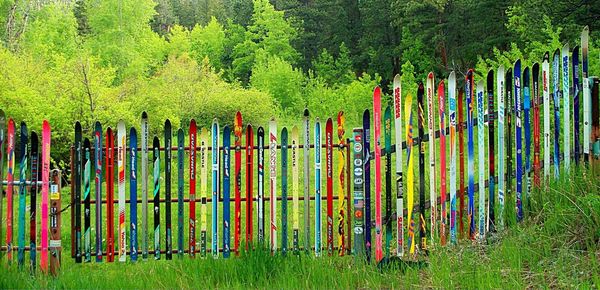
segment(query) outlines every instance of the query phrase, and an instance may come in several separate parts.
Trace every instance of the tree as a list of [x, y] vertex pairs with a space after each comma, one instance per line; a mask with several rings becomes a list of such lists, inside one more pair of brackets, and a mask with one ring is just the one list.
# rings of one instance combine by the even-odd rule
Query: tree
[[266, 92], [273, 96], [283, 110], [288, 110], [292, 108], [302, 108], [301, 103], [301, 90], [304, 79], [302, 72], [293, 68], [291, 64], [279, 57], [274, 55], [268, 55], [265, 51], [259, 50], [257, 60], [255, 64], [250, 82], [252, 87], [264, 92]]
[[200, 64], [204, 58], [207, 57], [210, 63], [215, 69], [220, 70], [222, 67], [222, 59], [224, 51], [225, 39], [225, 33], [222, 25], [218, 22], [216, 18], [212, 17], [211, 21], [206, 26], [202, 27], [200, 25], [196, 25], [190, 34], [191, 46], [191, 56]]

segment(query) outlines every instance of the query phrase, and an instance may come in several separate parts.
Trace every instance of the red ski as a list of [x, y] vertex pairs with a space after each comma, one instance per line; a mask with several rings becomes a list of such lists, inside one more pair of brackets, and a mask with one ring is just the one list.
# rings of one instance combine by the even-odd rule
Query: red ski
[[189, 184], [190, 188], [189, 195], [189, 251], [190, 257], [194, 257], [196, 250], [196, 212], [195, 208], [196, 196], [196, 173], [197, 169], [196, 164], [197, 130], [196, 122], [193, 118], [190, 122], [189, 137], [189, 149], [190, 154], [189, 163], [190, 161], [189, 170]]
[[41, 243], [40, 267], [43, 272], [47, 274], [48, 270], [49, 230], [49, 182], [50, 160], [50, 127], [48, 122], [44, 119], [42, 131], [42, 190], [41, 213], [41, 237], [40, 235]]
[[107, 195], [106, 199], [107, 205], [107, 262], [114, 262], [114, 136], [111, 127], [108, 127], [106, 133], [107, 146], [106, 149], [106, 167]]
[[328, 117], [326, 124], [326, 138], [325, 142], [326, 148], [326, 170], [327, 210], [327, 246], [328, 254], [330, 257], [333, 253], [333, 166], [332, 162], [333, 146], [332, 148], [333, 142], [333, 128], [332, 119]]
[[248, 124], [246, 130], [246, 250], [248, 250], [253, 241], [253, 165], [253, 152], [254, 142], [253, 143], [254, 136], [252, 124]]
[[373, 95], [373, 114], [375, 133], [374, 132], [375, 154], [375, 184], [376, 214], [376, 262], [381, 261], [383, 257], [382, 246], [382, 227], [381, 204], [381, 145], [380, 141], [381, 133], [381, 91], [379, 87], [375, 87]]
[[239, 255], [239, 246], [241, 227], [241, 149], [242, 127], [242, 117], [239, 111], [236, 114], [234, 122], [234, 132], [235, 138], [234, 142], [235, 148], [234, 162], [235, 178], [235, 206], [234, 229], [234, 250], [236, 255]]
[[441, 245], [446, 245], [446, 226], [447, 222], [446, 217], [447, 217], [446, 204], [446, 141], [445, 137], [446, 133], [445, 110], [445, 90], [444, 81], [440, 81], [437, 92], [438, 98], [439, 111], [440, 119], [439, 117], [440, 139], [440, 192], [441, 196], [440, 205], [440, 239]]

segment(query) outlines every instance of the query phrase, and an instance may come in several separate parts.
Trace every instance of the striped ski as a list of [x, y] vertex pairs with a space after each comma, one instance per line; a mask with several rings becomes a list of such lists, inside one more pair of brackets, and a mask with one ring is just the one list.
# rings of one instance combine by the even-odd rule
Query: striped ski
[[333, 166], [332, 162], [333, 154], [333, 123], [331, 118], [328, 118], [326, 122], [325, 131], [326, 164], [326, 188], [327, 226], [326, 234], [327, 236], [327, 254], [332, 257], [333, 254], [334, 241], [333, 236]]
[[354, 204], [354, 230], [353, 228], [354, 236], [354, 253], [356, 258], [360, 260], [364, 259], [365, 255], [364, 230], [364, 193], [363, 189], [364, 183], [363, 154], [363, 136], [362, 128], [353, 128], [353, 160], [354, 168], [353, 172]]
[[[550, 176], [550, 151], [551, 153], [550, 144], [550, 119], [551, 117], [550, 112], [550, 108], [549, 77], [549, 53], [547, 50], [543, 57], [542, 68], [542, 91], [543, 95], [544, 119], [544, 174], [544, 182], [546, 185]], [[585, 101], [585, 95], [584, 98], [584, 137], [585, 135], [585, 110], [586, 106]], [[585, 153], [585, 142], [584, 143], [584, 155]], [[589, 146], [588, 151], [589, 153]], [[585, 94], [585, 88], [584, 91]]]
[[393, 85], [394, 117], [396, 160], [395, 162], [396, 176], [396, 245], [397, 249], [396, 253], [398, 257], [402, 257], [404, 254], [404, 222], [403, 217], [404, 209], [403, 205], [404, 201], [403, 172], [402, 143], [403, 139], [402, 122], [402, 100], [401, 77], [397, 74], [394, 78]]
[[465, 175], [464, 152], [464, 130], [466, 126], [464, 122], [463, 111], [464, 113], [464, 88], [460, 88], [458, 92], [458, 98], [457, 105], [458, 113], [457, 111], [458, 123], [457, 129], [458, 131], [458, 139], [459, 151], [458, 155], [459, 159], [459, 209], [458, 213], [459, 217], [459, 239], [463, 238], [465, 233], [464, 224], [464, 218], [465, 202], [464, 198], [465, 192], [465, 181], [464, 177]]
[[[85, 262], [91, 262], [91, 235], [90, 231], [91, 221], [90, 194], [91, 163], [91, 157], [90, 153], [91, 149], [91, 145], [89, 139], [85, 137], [83, 148], [84, 153], [83, 155], [84, 159], [83, 160], [84, 168], [83, 172], [84, 186], [84, 231], [83, 238]], [[32, 132], [32, 166], [37, 167], [37, 159], [35, 166], [33, 160], [37, 158], [37, 148], [35, 148], [35, 155], [34, 152], [33, 143], [35, 138], [35, 147], [37, 147], [37, 135]], [[32, 182], [34, 178], [37, 182], [37, 169], [37, 168], [32, 168]], [[33, 205], [32, 209], [35, 208], [35, 196], [33, 193], [36, 190], [32, 190], [32, 205]], [[34, 232], [32, 243], [34, 246], [35, 238], [35, 234]], [[35, 223], [35, 217], [31, 220]], [[32, 211], [32, 216], [36, 216], [35, 215]], [[33, 222], [31, 226], [34, 226]], [[34, 169], [36, 173], [34, 174]], [[36, 188], [36, 186], [31, 188]]]
[[530, 209], [531, 202], [530, 198], [531, 186], [531, 164], [530, 160], [531, 154], [530, 147], [531, 149], [531, 131], [530, 118], [529, 114], [531, 106], [531, 94], [530, 75], [530, 71], [529, 67], [526, 67], [523, 72], [523, 119], [524, 123], [523, 127], [524, 131], [525, 161], [525, 170], [524, 174], [526, 179], [525, 190], [523, 197], [524, 202], [528, 205], [528, 209]]
[[449, 116], [450, 125], [449, 127], [450, 149], [450, 201], [450, 244], [457, 245], [456, 222], [456, 196], [457, 186], [456, 188], [457, 167], [456, 160], [457, 162], [456, 139], [457, 124], [456, 107], [457, 103], [456, 96], [456, 78], [455, 73], [453, 70], [448, 77]]
[[[540, 176], [541, 172], [540, 155], [540, 106], [541, 104], [539, 90], [539, 64], [535, 63], [532, 68], [533, 100], [533, 129], [534, 151], [533, 167], [534, 169], [534, 182], [535, 186], [539, 189], [541, 185], [541, 180]], [[576, 119], [579, 117], [575, 117]]]
[[437, 91], [438, 99], [439, 117], [440, 139], [440, 208], [441, 206], [440, 215], [440, 241], [441, 245], [446, 245], [446, 229], [447, 221], [446, 198], [446, 192], [447, 188], [446, 181], [446, 140], [445, 93], [445, 87], [443, 79], [439, 84]]
[[414, 166], [413, 145], [412, 106], [412, 96], [409, 92], [406, 97], [405, 107], [404, 108], [405, 112], [406, 134], [407, 160], [408, 167], [407, 172], [407, 211], [408, 231], [407, 248], [411, 256], [414, 256], [415, 252], [415, 225], [413, 216], [414, 200]]
[[[0, 108], [0, 180], [4, 179], [4, 145], [6, 142], [6, 117], [4, 111]], [[2, 218], [3, 206], [3, 194], [0, 194], [0, 221]], [[4, 191], [3, 190], [3, 185], [0, 181], [0, 192]], [[0, 239], [2, 236], [2, 227], [0, 227]], [[2, 257], [2, 253], [0, 251], [0, 258]], [[0, 244], [2, 243], [0, 240]]]

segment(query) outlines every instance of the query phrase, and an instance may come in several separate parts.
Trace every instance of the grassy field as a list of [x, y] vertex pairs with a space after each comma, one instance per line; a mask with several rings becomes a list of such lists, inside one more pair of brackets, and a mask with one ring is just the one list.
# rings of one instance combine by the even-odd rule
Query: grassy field
[[[591, 171], [582, 172], [573, 171], [569, 179], [564, 178], [544, 190], [536, 191], [532, 195], [531, 210], [527, 211], [524, 222], [488, 237], [484, 244], [463, 240], [456, 246], [442, 247], [438, 245], [431, 249], [429, 257], [419, 256], [420, 263], [395, 261], [379, 266], [358, 261], [352, 256], [315, 258], [311, 255], [272, 256], [266, 251], [242, 252], [241, 257], [228, 259], [199, 258], [193, 259], [186, 257], [180, 260], [175, 256], [173, 261], [145, 261], [121, 263], [107, 263], [75, 264], [67, 247], [63, 253], [63, 266], [57, 278], [45, 277], [37, 273], [32, 275], [28, 270], [20, 270], [15, 264], [8, 266], [4, 257], [1, 263], [0, 288], [241, 288], [437, 288], [526, 288], [530, 287], [571, 288], [597, 288], [600, 284], [600, 187], [598, 174]], [[63, 224], [63, 236], [68, 234], [68, 222]]]

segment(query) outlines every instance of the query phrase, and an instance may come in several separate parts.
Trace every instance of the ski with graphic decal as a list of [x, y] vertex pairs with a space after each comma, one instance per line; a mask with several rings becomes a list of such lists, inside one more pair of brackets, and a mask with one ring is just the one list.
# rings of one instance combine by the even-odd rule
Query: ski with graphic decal
[[563, 127], [563, 140], [564, 152], [563, 156], [564, 160], [564, 165], [568, 175], [570, 171], [570, 155], [571, 151], [570, 146], [570, 133], [571, 129], [570, 116], [571, 116], [570, 109], [570, 96], [569, 92], [570, 88], [569, 71], [569, 44], [565, 44], [562, 49], [561, 53], [562, 65], [562, 84], [563, 112], [564, 116]]
[[589, 40], [589, 29], [587, 25], [582, 30], [580, 38], [582, 54], [582, 66], [583, 110], [583, 155], [585, 163], [588, 164], [590, 159], [590, 150], [591, 118], [591, 92], [589, 84], [588, 66]]
[[246, 180], [246, 232], [245, 241], [246, 245], [245, 249], [249, 250], [252, 245], [253, 241], [253, 191], [254, 157], [254, 136], [252, 124], [248, 124], [246, 128]]
[[[550, 154], [551, 150], [550, 146], [550, 119], [551, 117], [550, 112], [550, 108], [549, 77], [549, 53], [550, 52], [546, 51], [543, 58], [542, 67], [542, 94], [543, 92], [544, 121], [544, 184], [548, 183], [550, 176]], [[585, 87], [584, 89], [584, 137], [585, 135], [586, 117], [585, 108], [586, 110], [585, 95]], [[585, 146], [586, 142], [584, 142], [584, 156], [585, 154]], [[589, 146], [588, 151], [589, 153]], [[588, 121], [589, 124], [589, 118]]]
[[365, 204], [364, 199], [364, 177], [363, 159], [364, 161], [363, 152], [363, 135], [362, 128], [353, 128], [353, 162], [354, 166], [353, 175], [354, 201], [353, 199], [354, 207], [354, 230], [353, 228], [354, 236], [354, 253], [358, 260], [362, 260], [365, 256], [364, 229], [364, 208]]
[[[196, 181], [197, 163], [196, 165], [197, 155], [196, 151], [197, 145], [197, 127], [196, 122], [193, 118], [190, 122], [189, 137], [189, 157], [189, 226], [189, 253], [190, 257], [195, 257], [196, 249]], [[202, 204], [204, 208], [205, 202], [203, 194]], [[202, 154], [203, 156], [204, 152], [202, 148], [201, 149]]]
[[391, 168], [391, 108], [388, 104], [384, 112], [384, 138], [385, 158], [386, 156], [385, 165], [385, 193], [386, 191], [385, 202], [386, 208], [384, 220], [385, 228], [385, 255], [388, 259], [390, 255], [390, 249], [392, 237], [392, 225], [391, 221], [392, 209], [392, 188], [391, 181], [392, 183]]
[[[48, 261], [49, 239], [49, 191], [50, 159], [51, 129], [47, 120], [44, 119], [42, 129], [42, 189], [41, 212], [41, 233], [40, 237], [41, 241], [40, 263], [40, 267], [43, 273], [48, 273]], [[10, 141], [10, 123], [12, 123], [12, 118], [9, 122], [9, 143]], [[9, 154], [9, 167], [11, 158]], [[13, 133], [14, 131], [14, 122], [13, 124]], [[57, 257], [53, 257], [54, 261]], [[99, 203], [98, 199], [97, 203]]]
[[165, 184], [165, 237], [166, 257], [167, 261], [172, 259], [172, 235], [171, 212], [171, 186], [172, 164], [172, 128], [170, 120], [166, 119], [164, 127], [164, 135], [165, 139], [164, 152], [165, 159], [164, 163], [165, 169]]
[[74, 170], [73, 174], [74, 186], [73, 204], [74, 218], [73, 222], [75, 242], [75, 263], [82, 263], [82, 246], [81, 223], [81, 192], [82, 170], [82, 132], [82, 128], [80, 122], [76, 120], [75, 127], [74, 160]]
[[407, 171], [407, 210], [408, 232], [407, 247], [411, 256], [414, 256], [415, 252], [415, 246], [416, 242], [415, 237], [415, 224], [413, 216], [414, 202], [414, 157], [413, 145], [412, 104], [412, 96], [409, 92], [406, 97], [405, 109], [406, 135], [407, 159], [408, 168]]
[[242, 122], [242, 117], [239, 111], [235, 114], [234, 125], [234, 196], [235, 201], [234, 210], [234, 250], [236, 255], [239, 255], [239, 249], [241, 229], [241, 182], [242, 178], [241, 173], [241, 167], [242, 165], [241, 156], [242, 129], [243, 131]]
[[292, 219], [293, 237], [293, 251], [295, 255], [299, 254], [299, 180], [298, 157], [298, 152], [299, 136], [298, 127], [294, 126], [292, 129], [291, 142], [292, 180], [293, 209]]
[[315, 122], [314, 140], [315, 154], [315, 217], [315, 255], [320, 257], [321, 253], [321, 236], [322, 238], [321, 229], [321, 125], [318, 117]]
[[309, 110], [305, 107], [303, 114], [303, 133], [304, 137], [303, 148], [303, 156], [304, 166], [303, 170], [304, 182], [304, 193], [303, 197], [304, 211], [304, 249], [307, 254], [311, 251], [310, 239], [310, 222], [311, 224], [310, 215], [310, 136], [311, 138], [310, 129]]
[[95, 122], [94, 139], [94, 147], [95, 193], [95, 206], [96, 218], [95, 222], [96, 236], [95, 244], [96, 256], [96, 262], [102, 262], [102, 248], [103, 243], [102, 234], [102, 202], [101, 204], [102, 196], [102, 173], [103, 147], [102, 143], [103, 133], [100, 122]]
[[258, 208], [257, 212], [258, 230], [258, 241], [260, 246], [264, 246], [265, 234], [264, 206], [264, 171], [265, 167], [264, 162], [264, 149], [265, 145], [264, 140], [264, 127], [259, 127], [257, 131], [257, 136], [258, 154], [257, 158], [258, 184], [257, 202]]
[[201, 129], [200, 144], [200, 166], [201, 200], [201, 212], [200, 210], [201, 220], [200, 249], [201, 257], [206, 257], [207, 249], [207, 222], [208, 210], [207, 206], [208, 198], [208, 170], [207, 166], [208, 158], [208, 131], [205, 127]]
[[450, 222], [450, 244], [457, 245], [456, 222], [456, 193], [457, 189], [456, 187], [457, 167], [456, 160], [457, 162], [456, 139], [457, 124], [456, 107], [457, 103], [456, 96], [456, 79], [455, 72], [453, 70], [448, 77], [449, 116], [450, 124], [449, 128], [450, 148]]
[[465, 92], [467, 104], [467, 122], [468, 144], [468, 192], [469, 200], [467, 216], [469, 221], [469, 237], [471, 240], [475, 240], [475, 231], [474, 200], [474, 194], [475, 190], [474, 185], [474, 134], [473, 130], [474, 126], [474, 119], [473, 115], [474, 111], [474, 89], [473, 70], [469, 69], [465, 78]]
[[333, 186], [333, 166], [332, 162], [333, 152], [333, 123], [331, 118], [328, 118], [326, 122], [325, 133], [326, 162], [326, 196], [327, 218], [326, 216], [327, 224], [326, 232], [327, 238], [327, 253], [330, 257], [333, 253]]
[[12, 263], [12, 257], [13, 247], [12, 243], [13, 229], [13, 211], [14, 177], [15, 145], [15, 126], [14, 122], [11, 117], [8, 122], [8, 129], [7, 127], [8, 137], [7, 153], [8, 159], [7, 186], [6, 196], [7, 198], [7, 208], [6, 225], [7, 233], [6, 231], [7, 258], [9, 265]]
[[119, 261], [124, 263], [126, 260], [126, 255], [127, 251], [126, 242], [125, 203], [125, 171], [126, 149], [126, 140], [125, 125], [122, 120], [118, 122], [117, 129], [117, 155], [118, 177], [118, 197], [119, 219], [118, 231]]
[[523, 142], [522, 137], [522, 123], [521, 114], [522, 110], [521, 91], [521, 60], [516, 60], [514, 67], [514, 107], [516, 122], [516, 171], [516, 202], [517, 216], [516, 214], [517, 221], [521, 221], [523, 216], [522, 208], [523, 176], [522, 146]]
[[428, 75], [426, 85], [427, 109], [428, 142], [429, 154], [429, 171], [430, 215], [430, 227], [431, 243], [433, 244], [437, 226], [436, 224], [437, 212], [437, 201], [436, 184], [435, 163], [436, 159], [435, 152], [435, 142], [434, 115], [435, 110], [434, 105], [434, 98], [435, 82], [434, 75], [431, 71]]
[[523, 127], [524, 131], [525, 163], [525, 172], [524, 172], [526, 180], [525, 191], [523, 199], [529, 210], [531, 203], [530, 197], [531, 187], [531, 150], [530, 152], [531, 144], [531, 133], [530, 118], [529, 114], [531, 106], [531, 96], [530, 75], [530, 71], [529, 67], [526, 67], [523, 72], [523, 119], [524, 123]]
[[149, 135], [148, 116], [146, 112], [142, 112], [141, 123], [141, 169], [142, 211], [142, 229], [141, 233], [142, 241], [142, 259], [146, 260], [148, 256], [148, 174], [149, 148], [148, 144], [149, 140]]
[[381, 202], [381, 181], [382, 177], [381, 170], [381, 121], [382, 118], [381, 113], [381, 91], [379, 87], [375, 87], [373, 94], [373, 124], [374, 122], [375, 163], [375, 220], [376, 242], [375, 255], [377, 263], [381, 261], [383, 257], [382, 246], [382, 229]]
[[559, 63], [560, 53], [559, 49], [556, 49], [553, 54], [552, 69], [553, 100], [554, 116], [554, 175], [555, 179], [558, 179], [560, 175], [560, 145], [559, 141], [560, 129], [560, 102], [559, 77]]
[[277, 189], [276, 185], [277, 177], [277, 133], [277, 124], [275, 119], [271, 119], [269, 123], [269, 170], [270, 174], [269, 189], [270, 197], [269, 201], [270, 209], [270, 248], [272, 253], [275, 253], [277, 249], [277, 237], [276, 214], [276, 208], [277, 200], [276, 193]]
[[220, 132], [218, 120], [214, 117], [211, 128], [212, 145], [211, 148], [212, 166], [211, 170], [212, 176], [211, 182], [212, 188], [212, 210], [211, 214], [212, 220], [212, 228], [211, 251], [213, 258], [217, 258], [219, 253], [218, 238], [218, 212], [219, 200], [221, 195], [220, 180], [220, 165], [219, 136]]
[[404, 224], [403, 215], [404, 209], [403, 205], [404, 201], [403, 174], [402, 141], [403, 137], [402, 124], [402, 114], [401, 77], [397, 73], [394, 78], [393, 85], [394, 118], [396, 159], [395, 163], [396, 175], [396, 245], [397, 249], [396, 253], [398, 257], [402, 257], [404, 254]]
[[223, 166], [223, 227], [222, 225], [223, 233], [223, 258], [229, 258], [230, 254], [230, 239], [231, 235], [230, 230], [230, 173], [230, 163], [231, 159], [230, 155], [231, 151], [231, 130], [227, 124], [223, 129], [223, 160], [222, 158]]
[[106, 196], [107, 210], [107, 257], [107, 262], [114, 262], [114, 253], [115, 255], [114, 246], [114, 147], [114, 134], [112, 128], [108, 126], [106, 133], [106, 171], [106, 188], [107, 192]]
[[[0, 179], [1, 181], [4, 177], [4, 145], [6, 142], [6, 117], [4, 111], [0, 108]], [[3, 214], [2, 216], [3, 208], [3, 194], [1, 194], [3, 191], [3, 185], [0, 181], [0, 220], [2, 220]], [[2, 236], [2, 227], [0, 227], [0, 239]], [[0, 252], [0, 258], [2, 258], [2, 252]]]
[[441, 245], [446, 245], [446, 229], [447, 221], [446, 198], [446, 150], [446, 137], [445, 102], [445, 90], [444, 81], [442, 80], [439, 84], [437, 89], [439, 113], [440, 143], [440, 209], [440, 241]]
[[580, 97], [579, 95], [581, 90], [579, 83], [579, 46], [577, 45], [573, 48], [572, 55], [572, 68], [573, 90], [574, 88], [573, 97], [573, 120], [574, 132], [573, 136], [574, 144], [574, 152], [575, 164], [579, 165], [581, 151], [580, 153], [580, 117], [579, 119], [580, 111]]
[[366, 109], [363, 114], [363, 132], [362, 139], [364, 143], [364, 160], [363, 164], [364, 168], [364, 196], [365, 200], [364, 203], [365, 207], [364, 214], [364, 221], [365, 245], [366, 257], [368, 262], [370, 262], [371, 256], [371, 214], [371, 208], [370, 204], [371, 200], [370, 193], [370, 161], [371, 157], [370, 152], [370, 113], [368, 109]]
[[505, 159], [504, 154], [505, 156], [505, 130], [504, 126], [506, 113], [505, 108], [505, 69], [502, 65], [497, 69], [496, 78], [496, 88], [498, 103], [498, 198], [499, 206], [497, 228], [502, 231], [504, 223], [503, 215], [504, 205], [505, 181], [505, 164], [504, 166]]
[[464, 88], [460, 88], [458, 94], [458, 124], [457, 128], [458, 132], [459, 148], [459, 190], [459, 239], [463, 238], [465, 233], [464, 224], [464, 218], [465, 202], [464, 198], [465, 192], [465, 181], [464, 177], [465, 175], [464, 152], [464, 130], [466, 126], [464, 122], [463, 112], [464, 110], [464, 106], [463, 102], [464, 96]]
[[489, 187], [489, 193], [487, 211], [488, 211], [487, 218], [487, 231], [491, 232], [495, 232], [495, 192], [496, 188], [495, 175], [495, 141], [494, 122], [495, 118], [494, 109], [494, 71], [490, 69], [487, 75], [486, 84], [488, 103], [488, 155], [489, 177], [488, 181]]
[[[427, 240], [425, 212], [425, 160], [424, 135], [425, 135], [424, 131], [425, 121], [423, 104], [424, 92], [423, 82], [419, 81], [417, 94], [418, 106], [418, 119], [419, 141], [419, 177], [420, 181], [419, 196], [419, 214], [420, 236], [420, 250], [427, 254]], [[409, 212], [413, 212], [410, 209], [409, 207]]]
[[154, 135], [153, 144], [153, 185], [154, 183], [153, 193], [154, 233], [154, 254], [155, 260], [160, 260], [160, 143], [158, 137]]
[[29, 136], [26, 123], [21, 121], [20, 128], [20, 148], [19, 181], [19, 200], [18, 233], [18, 248], [17, 259], [19, 268], [23, 268], [25, 261], [25, 224], [26, 216], [25, 218], [26, 198], [26, 184], [27, 176], [28, 154]]
[[[33, 131], [31, 133], [31, 181], [32, 185], [30, 189], [30, 269], [33, 273], [36, 267], [36, 255], [37, 251], [36, 246], [36, 233], [37, 223], [36, 219], [37, 211], [37, 205], [36, 201], [39, 187], [37, 183], [39, 179], [39, 139], [37, 133]], [[86, 152], [86, 164], [85, 177], [87, 178], [86, 182], [85, 209], [85, 221], [86, 219], [84, 239], [86, 263], [91, 261], [91, 253], [90, 218], [90, 199], [89, 195], [90, 187], [89, 181], [91, 175], [90, 162], [90, 144], [89, 139], [86, 138], [84, 145]]]
[[177, 190], [178, 210], [177, 214], [178, 218], [178, 231], [177, 235], [178, 245], [178, 256], [180, 259], [183, 258], [185, 250], [184, 241], [184, 188], [185, 184], [184, 177], [184, 170], [185, 140], [183, 128], [179, 128], [177, 132], [177, 167], [178, 177], [177, 175], [178, 183]]
[[282, 204], [281, 206], [282, 210], [281, 214], [282, 224], [281, 230], [282, 236], [281, 247], [283, 256], [287, 254], [287, 228], [288, 212], [287, 208], [288, 204], [287, 200], [288, 192], [288, 173], [287, 175], [288, 167], [288, 132], [286, 127], [284, 127], [281, 132], [281, 184]]
[[[541, 104], [539, 90], [539, 64], [535, 63], [532, 68], [533, 99], [533, 129], [534, 151], [533, 167], [534, 169], [534, 183], [537, 188], [540, 188], [541, 184], [541, 180], [540, 147], [540, 106]], [[578, 120], [577, 114], [574, 120]], [[574, 102], [578, 104], [578, 99]]]
[[138, 252], [138, 247], [137, 236], [138, 232], [137, 227], [137, 148], [137, 133], [135, 128], [131, 126], [129, 134], [130, 142], [129, 156], [130, 160], [129, 165], [129, 178], [130, 200], [130, 255], [132, 261], [137, 261]]
[[[504, 202], [505, 198], [509, 202], [513, 201], [512, 194], [513, 161], [512, 156], [513, 149], [512, 148], [513, 141], [512, 128], [512, 115], [514, 108], [511, 103], [514, 102], [513, 95], [513, 75], [512, 68], [508, 68], [505, 75], [506, 105], [506, 125], [507, 131], [506, 135], [505, 154], [507, 166], [506, 175], [506, 196], [500, 203], [500, 214], [504, 219]], [[507, 212], [513, 214], [514, 210], [513, 211], [509, 205]], [[507, 215], [510, 219], [512, 221], [514, 217]], [[509, 220], [507, 219], [507, 225]]]
[[479, 228], [478, 227], [479, 234], [479, 241], [483, 243], [485, 236], [486, 228], [485, 207], [485, 168], [485, 145], [484, 112], [484, 89], [483, 80], [479, 80], [477, 84], [477, 106], [478, 148], [479, 178], [478, 182], [479, 196], [479, 203], [478, 207], [479, 221], [478, 220]]
[[346, 168], [347, 164], [346, 147], [347, 145], [344, 137], [345, 129], [344, 131], [345, 116], [343, 111], [338, 112], [337, 121], [338, 151], [338, 215], [338, 256], [344, 256], [346, 249], [345, 237], [346, 207], [347, 207], [345, 194], [346, 184], [346, 174], [347, 176]]

